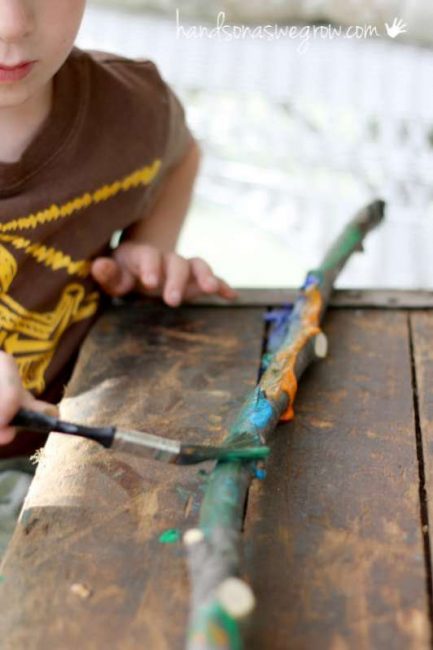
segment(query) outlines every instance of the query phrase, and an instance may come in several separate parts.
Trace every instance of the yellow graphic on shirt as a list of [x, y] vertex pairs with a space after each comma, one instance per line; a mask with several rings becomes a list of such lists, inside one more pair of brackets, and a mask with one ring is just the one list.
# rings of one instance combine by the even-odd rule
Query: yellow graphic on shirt
[[0, 232], [8, 232], [18, 230], [26, 230], [38, 228], [37, 226], [71, 216], [74, 213], [95, 204], [107, 201], [109, 199], [114, 197], [121, 192], [125, 192], [137, 187], [149, 185], [156, 177], [159, 172], [161, 165], [161, 160], [157, 159], [150, 165], [139, 169], [118, 181], [103, 186], [92, 193], [88, 192], [60, 206], [54, 204], [46, 209], [30, 215], [18, 218], [0, 225]]
[[69, 275], [76, 275], [80, 277], [85, 277], [89, 274], [91, 265], [89, 261], [85, 260], [80, 260], [74, 261], [71, 257], [52, 247], [47, 247], [41, 244], [31, 242], [31, 240], [18, 236], [8, 235], [0, 233], [0, 242], [9, 243], [18, 250], [22, 250], [29, 255], [41, 263], [55, 271], [65, 269]]
[[97, 310], [99, 299], [99, 292], [93, 292], [86, 295], [85, 287], [80, 282], [71, 282], [64, 287], [57, 304], [53, 310], [43, 313], [28, 311], [7, 293], [18, 270], [16, 259], [3, 244], [8, 244], [17, 250], [22, 251], [53, 271], [64, 270], [69, 275], [83, 278], [90, 274], [90, 260], [73, 260], [70, 256], [59, 250], [11, 233], [23, 230], [35, 230], [38, 226], [67, 217], [94, 204], [109, 200], [120, 192], [125, 192], [138, 186], [150, 184], [159, 172], [161, 161], [156, 159], [150, 166], [143, 167], [120, 180], [74, 199], [61, 206], [53, 205], [46, 209], [31, 215], [21, 217], [0, 225], [0, 347], [16, 359], [24, 387], [39, 394], [45, 389], [45, 373], [51, 361], [61, 336], [70, 325], [92, 316]]
[[22, 380], [25, 387], [38, 393], [42, 392], [45, 387], [44, 374], [52, 358], [59, 340], [66, 328], [73, 323], [92, 316], [96, 311], [100, 294], [94, 292], [86, 296], [84, 287], [78, 283], [70, 283], [64, 288], [58, 303], [53, 311], [42, 313], [28, 311], [21, 306], [6, 293], [17, 271], [16, 259], [0, 244], [0, 347], [13, 356], [17, 362]]

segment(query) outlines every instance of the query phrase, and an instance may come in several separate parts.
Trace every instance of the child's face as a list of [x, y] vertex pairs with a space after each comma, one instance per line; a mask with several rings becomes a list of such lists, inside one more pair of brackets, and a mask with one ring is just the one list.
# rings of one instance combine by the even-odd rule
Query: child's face
[[43, 90], [66, 59], [72, 47], [81, 22], [86, 0], [0, 0], [0, 108], [19, 106]]

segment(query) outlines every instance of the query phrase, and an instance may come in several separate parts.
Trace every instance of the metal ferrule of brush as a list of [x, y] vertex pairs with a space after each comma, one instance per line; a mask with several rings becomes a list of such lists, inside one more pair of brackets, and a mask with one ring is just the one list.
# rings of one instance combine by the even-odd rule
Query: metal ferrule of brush
[[138, 456], [152, 458], [161, 461], [175, 463], [181, 452], [181, 445], [179, 442], [163, 438], [147, 433], [142, 432], [128, 431], [117, 429], [111, 447], [116, 450]]

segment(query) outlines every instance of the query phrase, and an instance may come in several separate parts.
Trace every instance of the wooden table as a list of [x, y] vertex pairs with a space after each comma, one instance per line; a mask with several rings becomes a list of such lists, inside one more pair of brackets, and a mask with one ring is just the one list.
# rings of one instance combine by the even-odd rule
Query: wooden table
[[[258, 603], [247, 646], [253, 650], [411, 648], [418, 650], [430, 647], [432, 608], [431, 546], [428, 521], [433, 519], [429, 497], [433, 489], [433, 346], [432, 294], [338, 292], [323, 325], [331, 346], [328, 358], [308, 371], [298, 392], [295, 421], [279, 426], [272, 440], [266, 480], [252, 483], [244, 525], [244, 573], [257, 595]], [[181, 468], [107, 452], [91, 442], [53, 434], [47, 443], [2, 570], [0, 605], [1, 648], [25, 650], [182, 649], [188, 608], [188, 580], [182, 543], [159, 541], [195, 526], [209, 466]], [[86, 341], [62, 405], [63, 417], [91, 423], [114, 423], [195, 441], [221, 441], [246, 392], [255, 385], [264, 334], [263, 307], [287, 300], [287, 292], [244, 292], [239, 307], [197, 306], [173, 310], [149, 303], [126, 303], [105, 314]]]

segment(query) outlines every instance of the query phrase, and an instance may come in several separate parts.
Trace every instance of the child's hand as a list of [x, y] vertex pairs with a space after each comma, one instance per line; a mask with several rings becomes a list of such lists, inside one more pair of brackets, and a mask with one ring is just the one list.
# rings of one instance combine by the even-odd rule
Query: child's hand
[[125, 242], [118, 247], [110, 258], [106, 257], [97, 258], [92, 265], [92, 275], [105, 292], [113, 296], [122, 296], [135, 288], [153, 294], [161, 294], [165, 302], [172, 307], [176, 307], [184, 300], [190, 300], [202, 294], [216, 294], [227, 300], [234, 300], [238, 294], [223, 280], [215, 276], [207, 263], [200, 258], [186, 259], [173, 252], [164, 253], [151, 245], [131, 242]]
[[56, 406], [36, 399], [28, 392], [23, 388], [16, 363], [12, 356], [0, 350], [0, 445], [6, 444], [12, 441], [16, 433], [16, 429], [7, 425], [21, 406], [50, 415], [57, 416], [59, 411]]

